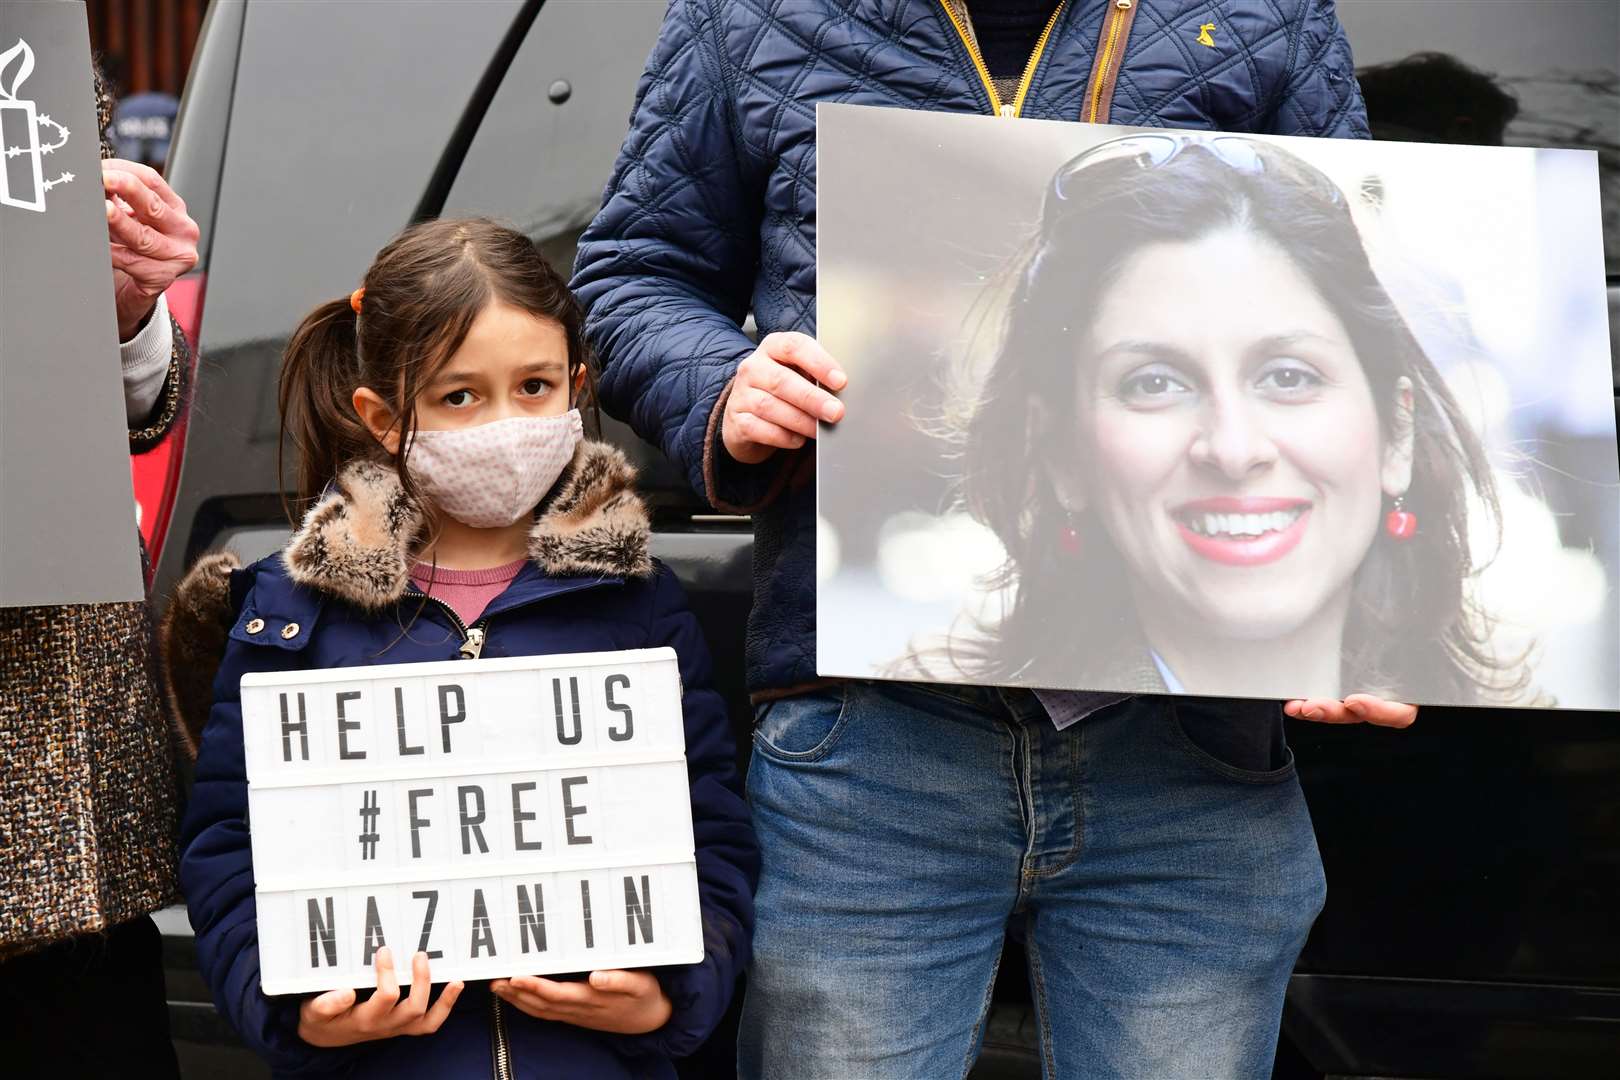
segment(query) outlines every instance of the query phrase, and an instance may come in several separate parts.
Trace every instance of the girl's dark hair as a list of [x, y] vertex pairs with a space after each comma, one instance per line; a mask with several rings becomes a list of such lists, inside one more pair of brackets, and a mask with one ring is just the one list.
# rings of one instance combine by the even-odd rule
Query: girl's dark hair
[[518, 231], [482, 218], [433, 220], [409, 227], [380, 251], [361, 282], [365, 292], [357, 314], [348, 296], [322, 303], [303, 320], [286, 347], [279, 388], [281, 446], [290, 438], [297, 456], [297, 496], [302, 502], [316, 498], [344, 465], [363, 457], [384, 462], [390, 457], [361, 421], [351, 402], [355, 390], [364, 385], [388, 402], [398, 421], [401, 451], [394, 463], [403, 488], [413, 499], [417, 494], [406, 470], [406, 451], [415, 426], [415, 400], [463, 342], [474, 320], [491, 303], [497, 301], [560, 324], [566, 334], [570, 393], [576, 371], [586, 370], [586, 384], [576, 403], [581, 408], [595, 403], [595, 375], [583, 334], [583, 312], [562, 277], [545, 261], [533, 241]]
[[1040, 677], [1072, 677], [1140, 631], [1119, 555], [1093, 513], [1079, 516], [1082, 558], [1065, 557], [1056, 539], [1069, 520], [1047, 475], [1053, 446], [1075, 446], [1075, 412], [1038, 403], [1076, 401], [1076, 365], [1031, 362], [1067, 342], [1063, 355], [1080, 359], [1089, 317], [1132, 255], [1151, 243], [1185, 244], [1234, 227], [1264, 237], [1288, 255], [1343, 322], [1370, 384], [1385, 438], [1395, 422], [1396, 381], [1404, 375], [1413, 384], [1414, 466], [1405, 503], [1422, 521], [1417, 535], [1402, 543], [1379, 534], [1356, 576], [1343, 650], [1342, 681], [1348, 690], [1466, 702], [1523, 689], [1522, 660], [1500, 661], [1489, 653], [1487, 623], [1469, 599], [1465, 584], [1475, 573], [1467, 535], [1470, 491], [1498, 529], [1500, 510], [1486, 455], [1440, 376], [1374, 271], [1343, 193], [1317, 169], [1273, 145], [1245, 139], [1240, 156], [1180, 134], [1188, 142], [1161, 164], [1145, 168], [1141, 156], [1103, 157], [1076, 174], [1059, 169], [1038, 229], [1008, 275], [1012, 286], [988, 376], [977, 381], [957, 434], [963, 471], [959, 498], [967, 511], [997, 534], [1008, 555], [993, 584], [1013, 589], [1009, 611], [977, 641], [957, 638], [948, 647], [954, 665], [984, 681], [1056, 685]]

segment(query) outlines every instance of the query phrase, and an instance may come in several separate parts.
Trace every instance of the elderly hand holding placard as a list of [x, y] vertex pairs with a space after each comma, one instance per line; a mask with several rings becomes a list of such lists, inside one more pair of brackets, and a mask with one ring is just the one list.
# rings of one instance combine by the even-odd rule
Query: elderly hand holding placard
[[177, 278], [195, 267], [198, 257], [199, 228], [186, 212], [185, 203], [156, 170], [140, 163], [111, 158], [102, 162], [108, 230], [113, 260], [114, 289], [120, 340], [127, 341], [154, 310], [158, 298]]

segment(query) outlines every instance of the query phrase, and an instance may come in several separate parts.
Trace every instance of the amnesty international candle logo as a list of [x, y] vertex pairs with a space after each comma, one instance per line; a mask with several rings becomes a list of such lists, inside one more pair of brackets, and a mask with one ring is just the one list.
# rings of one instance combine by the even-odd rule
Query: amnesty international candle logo
[[557, 657], [484, 660], [245, 676], [241, 685], [263, 990], [270, 995], [372, 985], [375, 951], [388, 944], [406, 982], [411, 953], [427, 952], [436, 981], [696, 962], [703, 956], [677, 663], [670, 649]]
[[35, 64], [34, 53], [27, 41], [19, 38], [14, 46], [0, 55], [0, 145], [4, 146], [4, 171], [0, 173], [0, 204], [41, 212], [46, 210], [45, 196], [51, 189], [74, 179], [73, 173], [65, 170], [51, 180], [44, 179], [44, 158], [65, 147], [71, 134], [66, 127], [49, 116], [38, 112], [34, 101], [18, 97], [20, 88], [33, 72]]

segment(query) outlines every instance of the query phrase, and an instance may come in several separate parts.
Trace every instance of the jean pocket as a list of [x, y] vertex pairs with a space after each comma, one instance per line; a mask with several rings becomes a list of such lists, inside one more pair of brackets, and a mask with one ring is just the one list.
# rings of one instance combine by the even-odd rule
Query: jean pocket
[[[1270, 742], [1274, 731], [1281, 740], [1281, 715], [1274, 704], [1232, 701], [1212, 710], [1213, 703], [1204, 703], [1187, 716], [1172, 698], [1167, 703], [1170, 732], [1175, 743], [1198, 765], [1227, 779], [1249, 784], [1262, 785], [1279, 783], [1295, 775], [1296, 765], [1293, 750], [1282, 741], [1280, 764], [1275, 764]], [[1222, 718], [1213, 714], [1230, 711], [1230, 718]], [[1240, 726], [1247, 724], [1257, 725], [1246, 731]], [[1263, 710], [1258, 714], [1253, 713], [1256, 706]]]
[[757, 749], [767, 757], [786, 762], [813, 762], [826, 756], [836, 745], [848, 723], [850, 688], [846, 685], [837, 689], [798, 694], [763, 703], [756, 708], [753, 740]]

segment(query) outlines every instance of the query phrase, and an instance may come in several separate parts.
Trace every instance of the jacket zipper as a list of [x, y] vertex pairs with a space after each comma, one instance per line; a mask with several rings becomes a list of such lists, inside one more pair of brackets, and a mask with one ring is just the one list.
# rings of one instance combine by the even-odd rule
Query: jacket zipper
[[[422, 598], [442, 609], [462, 636], [463, 642], [458, 651], [458, 659], [475, 660], [480, 659], [487, 637], [489, 618], [479, 619], [469, 628], [454, 609], [443, 600], [424, 594]], [[512, 1080], [511, 1057], [502, 1001], [491, 994], [492, 1023], [491, 1044], [494, 1080]]]
[[480, 619], [469, 628], [451, 606], [443, 600], [424, 594], [421, 599], [434, 604], [444, 611], [462, 637], [463, 643], [458, 650], [457, 658], [475, 660], [480, 658], [487, 634], [487, 619]]
[[494, 1080], [512, 1080], [510, 1052], [507, 1036], [503, 1004], [502, 1000], [491, 993], [490, 999], [492, 1010], [492, 1040], [493, 1074]]
[[1002, 103], [975, 39], [968, 31], [958, 16], [953, 0], [940, 0], [941, 7], [967, 50], [990, 101], [992, 114], [1007, 118], [1019, 116], [1040, 60], [1056, 23], [1066, 7], [1068, 0], [1060, 0], [1044, 28], [1024, 69], [1014, 101], [1008, 104]]
[[[494, 1080], [512, 1080], [510, 1051], [501, 999], [491, 994], [490, 999], [492, 1014], [491, 1049]], [[463, 642], [458, 651], [458, 659], [475, 660], [480, 658], [487, 634], [487, 619], [481, 619], [468, 628], [450, 605], [429, 595], [427, 599], [440, 606], [449, 616], [463, 637]]]
[[[494, 1080], [512, 1080], [511, 1057], [502, 1003], [500, 999], [492, 994], [490, 998], [492, 1013], [492, 1063]], [[443, 608], [463, 635], [463, 643], [458, 651], [458, 659], [475, 660], [480, 658], [487, 634], [487, 619], [481, 619], [468, 628], [453, 608], [443, 601], [428, 597]]]
[[1045, 26], [1039, 38], [1023, 73], [1010, 115], [1015, 117], [1020, 115], [1027, 94], [1032, 84], [1035, 72], [1053, 30], [1066, 5], [1067, 0], [1061, 0]]
[[1123, 53], [1122, 31], [1129, 21], [1134, 5], [1134, 0], [1113, 0], [1113, 9], [1108, 16], [1108, 22], [1100, 54], [1096, 60], [1085, 118], [1087, 122], [1097, 122], [1101, 110], [1104, 91], [1111, 83], [1109, 76], [1111, 67], [1116, 64]]
[[[501, 999], [491, 994], [490, 999], [492, 1014], [491, 1047], [494, 1080], [512, 1080], [511, 1057]], [[463, 642], [458, 651], [458, 659], [475, 660], [480, 658], [487, 634], [488, 619], [480, 619], [469, 628], [448, 602], [424, 594], [423, 599], [440, 607], [449, 617], [462, 636]]]
[[[501, 999], [491, 994], [490, 999], [492, 1014], [492, 1063], [494, 1080], [512, 1080], [511, 1057]], [[458, 659], [475, 660], [480, 658], [487, 634], [487, 619], [480, 619], [469, 628], [449, 604], [436, 598], [429, 596], [425, 598], [441, 607], [449, 616], [462, 635], [463, 642], [458, 651]]]

